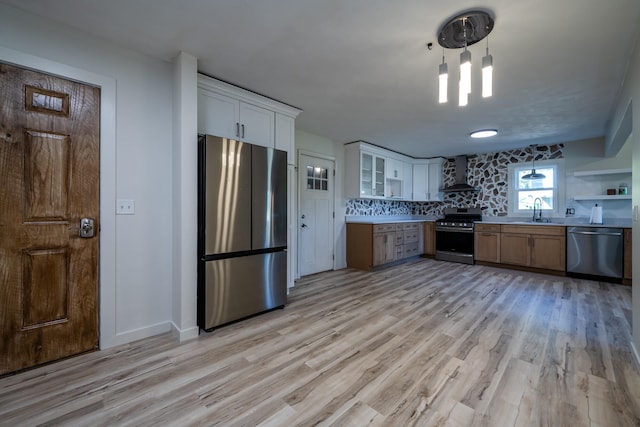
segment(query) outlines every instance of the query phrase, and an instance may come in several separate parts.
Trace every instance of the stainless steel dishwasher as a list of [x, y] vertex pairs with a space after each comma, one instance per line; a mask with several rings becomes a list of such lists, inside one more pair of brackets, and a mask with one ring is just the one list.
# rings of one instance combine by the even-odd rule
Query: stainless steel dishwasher
[[621, 279], [623, 274], [623, 230], [619, 228], [587, 227], [567, 227], [567, 275], [581, 275], [596, 276]]

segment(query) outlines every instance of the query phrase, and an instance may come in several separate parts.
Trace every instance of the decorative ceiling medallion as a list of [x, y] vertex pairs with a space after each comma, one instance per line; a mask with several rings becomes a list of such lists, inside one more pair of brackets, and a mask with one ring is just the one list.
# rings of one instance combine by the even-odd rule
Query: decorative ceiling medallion
[[470, 46], [484, 39], [492, 30], [494, 26], [494, 20], [487, 12], [481, 11], [469, 11], [453, 17], [441, 27], [438, 36], [438, 41], [441, 46], [445, 48], [452, 49], [462, 48], [466, 46]]

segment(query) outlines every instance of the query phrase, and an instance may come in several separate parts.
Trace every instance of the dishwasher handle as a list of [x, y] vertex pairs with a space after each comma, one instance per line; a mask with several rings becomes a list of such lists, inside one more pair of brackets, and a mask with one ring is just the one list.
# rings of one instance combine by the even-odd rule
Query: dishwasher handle
[[622, 236], [622, 233], [618, 232], [601, 232], [581, 231], [569, 231], [570, 234], [592, 235], [597, 235], [618, 236]]

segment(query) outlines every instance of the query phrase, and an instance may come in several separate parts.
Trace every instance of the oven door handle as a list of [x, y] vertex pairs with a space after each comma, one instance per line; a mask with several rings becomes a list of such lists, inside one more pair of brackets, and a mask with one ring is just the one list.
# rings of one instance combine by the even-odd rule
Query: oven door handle
[[466, 228], [458, 227], [438, 226], [436, 226], [436, 232], [439, 231], [454, 232], [469, 233], [473, 233], [473, 228], [471, 227]]

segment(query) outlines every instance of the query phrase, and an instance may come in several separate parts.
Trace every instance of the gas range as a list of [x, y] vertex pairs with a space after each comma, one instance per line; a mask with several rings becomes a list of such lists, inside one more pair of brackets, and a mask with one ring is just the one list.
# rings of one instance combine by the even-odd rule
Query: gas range
[[473, 229], [474, 222], [482, 221], [482, 213], [480, 208], [445, 208], [444, 212], [445, 216], [436, 221], [436, 227], [468, 228]]
[[446, 208], [444, 212], [445, 216], [436, 221], [436, 259], [470, 264], [474, 264], [474, 223], [482, 220], [482, 213], [480, 208]]

